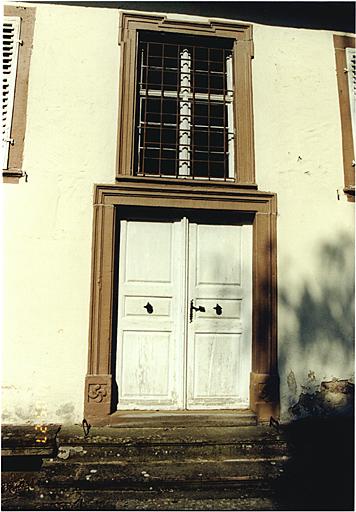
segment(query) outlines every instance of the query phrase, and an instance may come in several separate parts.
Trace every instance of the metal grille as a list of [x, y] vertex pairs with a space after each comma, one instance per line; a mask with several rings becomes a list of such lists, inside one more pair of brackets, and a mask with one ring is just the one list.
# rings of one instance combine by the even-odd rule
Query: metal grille
[[219, 179], [226, 180], [233, 177], [234, 143], [233, 118], [232, 61], [232, 40], [218, 38], [194, 37], [152, 32], [142, 32], [139, 37], [138, 72], [138, 104], [136, 120], [136, 137], [138, 149], [136, 167], [138, 175]]

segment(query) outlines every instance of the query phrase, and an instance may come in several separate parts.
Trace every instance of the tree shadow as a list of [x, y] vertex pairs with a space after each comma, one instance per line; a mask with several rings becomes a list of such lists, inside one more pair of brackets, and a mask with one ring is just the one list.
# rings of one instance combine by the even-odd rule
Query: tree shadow
[[[289, 402], [290, 419], [312, 415], [350, 414], [353, 404], [353, 384], [349, 380], [353, 373], [354, 349], [354, 247], [352, 237], [342, 232], [336, 238], [321, 245], [317, 253], [317, 271], [301, 285], [299, 295], [296, 299], [292, 297], [291, 289], [285, 288], [279, 290], [279, 304], [282, 314], [290, 320], [290, 324], [282, 329], [279, 345], [279, 366], [281, 379], [288, 390], [284, 399]], [[334, 380], [328, 377], [329, 382], [322, 382], [331, 371]], [[347, 396], [336, 396], [337, 392]]]
[[352, 237], [345, 233], [338, 233], [334, 238], [322, 244], [315, 254], [305, 255], [307, 265], [314, 265], [314, 270], [300, 285], [298, 294], [292, 286], [279, 289], [279, 307], [282, 323], [279, 344], [279, 370], [284, 393], [282, 400], [285, 407], [290, 404], [282, 431], [288, 446], [289, 458], [277, 483], [277, 494], [280, 508], [286, 510], [354, 510], [354, 385], [351, 379], [354, 367], [354, 243]]

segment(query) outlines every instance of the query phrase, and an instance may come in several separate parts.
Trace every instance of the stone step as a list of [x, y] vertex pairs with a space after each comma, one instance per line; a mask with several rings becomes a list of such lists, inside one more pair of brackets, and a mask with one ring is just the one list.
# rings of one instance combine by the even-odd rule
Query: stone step
[[162, 489], [150, 491], [91, 491], [39, 490], [35, 489], [25, 495], [7, 500], [3, 496], [3, 510], [256, 510], [278, 510], [278, 500], [269, 492], [255, 492], [225, 489], [218, 493], [214, 490], [214, 494], [199, 490], [189, 491], [178, 491], [174, 489]]
[[278, 509], [278, 500], [272, 488], [260, 485], [253, 488], [245, 487], [220, 488], [184, 490], [173, 488], [158, 488], [142, 490], [123, 490], [87, 489], [83, 490], [71, 489], [42, 488], [30, 486], [14, 496], [2, 493], [2, 510], [257, 510], [273, 510]]
[[283, 437], [270, 427], [210, 427], [198, 428], [194, 427], [180, 428], [173, 427], [165, 428], [122, 428], [118, 429], [102, 428], [93, 428], [90, 432], [88, 437], [84, 438], [82, 430], [78, 427], [69, 429], [64, 428], [58, 435], [58, 459], [75, 462], [98, 461], [115, 462], [119, 460], [142, 461], [177, 460], [207, 458], [219, 460], [229, 458], [260, 458], [287, 455], [287, 445]]
[[249, 410], [240, 410], [198, 411], [170, 411], [168, 414], [161, 411], [119, 411], [110, 417], [110, 424], [112, 428], [128, 428], [171, 427], [182, 427], [195, 426], [212, 427], [216, 426], [221, 427], [230, 427], [253, 426], [257, 425], [257, 419], [255, 414]]
[[213, 460], [196, 460], [180, 462], [179, 461], [141, 462], [122, 461], [114, 463], [85, 463], [81, 462], [75, 463], [51, 461], [45, 461], [37, 481], [39, 487], [57, 487], [79, 489], [94, 489], [98, 488], [113, 489], [144, 489], [168, 487], [181, 488], [195, 488], [250, 485], [260, 482], [272, 481], [280, 477], [284, 470], [284, 466], [287, 461], [286, 456], [272, 459], [240, 459], [219, 461]]
[[282, 441], [265, 445], [262, 443], [225, 443], [218, 444], [214, 443], [189, 443], [141, 444], [129, 443], [111, 446], [106, 445], [102, 446], [90, 445], [61, 445], [58, 450], [57, 460], [76, 462], [90, 462], [97, 461], [114, 462], [122, 460], [131, 461], [155, 461], [176, 460], [183, 461], [188, 459], [192, 460], [202, 458], [209, 459], [222, 460], [228, 458], [236, 458], [245, 459], [278, 457], [279, 456], [288, 455], [287, 445]]
[[188, 444], [158, 444], [146, 445], [124, 444], [120, 446], [102, 446], [104, 447], [89, 445], [63, 445], [59, 447], [57, 459], [64, 461], [77, 462], [92, 462], [100, 460], [107, 462], [115, 462], [119, 460], [134, 461], [163, 461], [168, 460], [175, 461], [192, 460], [196, 460], [202, 457], [208, 459], [223, 460], [227, 458], [253, 459], [254, 458], [269, 458], [287, 455], [287, 448], [285, 443], [281, 442], [267, 446], [262, 443], [248, 444], [250, 443], [232, 444], [227, 443], [221, 444], [196, 443]]

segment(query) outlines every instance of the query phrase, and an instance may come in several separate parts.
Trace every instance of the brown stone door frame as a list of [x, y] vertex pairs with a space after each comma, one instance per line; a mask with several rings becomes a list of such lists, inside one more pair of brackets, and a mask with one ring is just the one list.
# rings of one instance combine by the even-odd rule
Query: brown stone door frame
[[167, 180], [130, 177], [122, 177], [113, 185], [96, 185], [94, 195], [92, 266], [88, 367], [85, 384], [84, 416], [93, 425], [109, 424], [117, 405], [117, 388], [114, 379], [114, 356], [113, 323], [115, 319], [115, 259], [117, 255], [117, 209], [125, 207], [164, 207], [185, 210], [228, 212], [233, 222], [237, 218], [253, 219], [253, 280], [252, 357], [252, 370], [250, 378], [250, 407], [261, 421], [268, 421], [271, 416], [279, 418], [279, 383], [277, 365], [277, 263], [276, 240], [276, 195], [232, 184], [179, 179]]

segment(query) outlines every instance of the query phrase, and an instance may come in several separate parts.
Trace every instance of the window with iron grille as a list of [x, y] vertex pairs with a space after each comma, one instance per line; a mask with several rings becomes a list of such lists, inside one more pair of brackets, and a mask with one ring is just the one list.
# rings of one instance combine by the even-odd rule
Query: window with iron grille
[[233, 104], [234, 100], [232, 62], [233, 40], [228, 38], [195, 36], [149, 31], [140, 31], [138, 35], [137, 76], [137, 96], [135, 138], [136, 145], [135, 166], [135, 174], [143, 176], [176, 177], [222, 180], [234, 179], [234, 141]]

